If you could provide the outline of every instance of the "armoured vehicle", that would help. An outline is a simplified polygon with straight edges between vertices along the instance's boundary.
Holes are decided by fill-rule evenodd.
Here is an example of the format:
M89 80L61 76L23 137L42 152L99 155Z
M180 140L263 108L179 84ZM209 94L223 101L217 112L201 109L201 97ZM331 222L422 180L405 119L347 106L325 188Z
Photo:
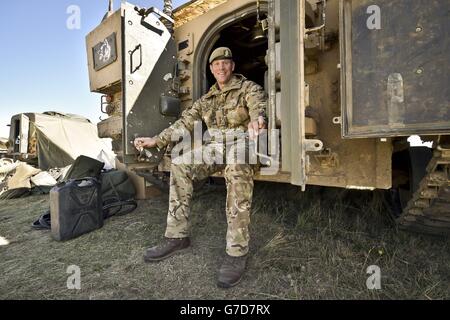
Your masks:
M142 159L131 142L138 136L154 136L175 121L181 112L204 94L214 82L208 68L208 58L213 49L220 46L231 47L236 64L236 71L264 87L268 96L268 149L265 166L280 166L275 175L257 174L254 179L287 183L299 186L314 185L361 189L389 189L402 208L398 218L400 226L416 231L444 235L450 233L449 188L450 80L449 57L450 1L388 0L193 0L172 11L171 1L166 0L162 11L155 8L140 8L124 1L115 13L111 5L103 20L86 38L90 86L91 91L101 93L101 109L109 117L98 124L100 137L112 137L119 160L155 185L166 177L170 162L170 152L153 149ZM425 140L432 142L432 147L410 147L407 138L418 134Z

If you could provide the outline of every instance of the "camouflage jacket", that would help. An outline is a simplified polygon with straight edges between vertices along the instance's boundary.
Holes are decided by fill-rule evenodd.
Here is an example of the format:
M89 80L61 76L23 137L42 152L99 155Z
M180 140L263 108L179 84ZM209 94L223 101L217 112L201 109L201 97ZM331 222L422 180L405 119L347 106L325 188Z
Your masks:
M184 111L179 119L168 128L162 131L157 137L157 145L161 148L169 144L174 130L183 129L193 132L194 122L203 120L209 129L240 129L247 132L248 122L257 120L260 115L265 117L266 113L266 94L261 86L239 74L234 74L229 82L221 91L217 83L211 87L208 93L204 95L189 108Z

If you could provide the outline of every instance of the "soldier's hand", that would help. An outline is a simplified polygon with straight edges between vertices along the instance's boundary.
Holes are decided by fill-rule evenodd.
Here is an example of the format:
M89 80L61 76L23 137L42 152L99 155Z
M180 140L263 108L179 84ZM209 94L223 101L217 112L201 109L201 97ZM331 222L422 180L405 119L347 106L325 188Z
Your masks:
M134 147L140 151L144 148L150 148L155 147L157 146L157 142L155 138L145 137L139 137L134 140Z
M260 116L259 115L258 120L253 121L248 124L248 131L250 140L254 140L259 134L261 130L266 128L266 124L264 118L265 117Z

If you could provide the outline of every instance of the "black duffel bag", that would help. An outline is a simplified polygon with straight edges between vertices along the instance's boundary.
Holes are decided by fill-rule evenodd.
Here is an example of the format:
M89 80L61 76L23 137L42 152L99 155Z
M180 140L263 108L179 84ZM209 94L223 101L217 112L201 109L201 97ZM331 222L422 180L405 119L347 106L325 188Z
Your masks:
M101 173L101 187L102 203L103 217L106 219L114 215L123 215L131 212L138 206L134 199L136 192L134 185L126 172L117 170L112 170Z

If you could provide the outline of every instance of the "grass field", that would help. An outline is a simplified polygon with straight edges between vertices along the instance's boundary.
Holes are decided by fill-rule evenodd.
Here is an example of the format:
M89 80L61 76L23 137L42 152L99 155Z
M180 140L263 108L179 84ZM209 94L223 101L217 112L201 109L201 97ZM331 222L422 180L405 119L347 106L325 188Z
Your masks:
M194 196L192 211L192 247L186 252L156 264L145 264L142 258L145 248L161 240L164 234L168 199L167 195L140 202L138 208L132 213L107 220L103 228L72 240L64 242L52 241L49 231L33 231L29 225L49 206L49 195L0 201L0 271L0 299L450 299L450 251L448 239L435 238L398 231L387 209L382 192L367 192L315 187L309 187L304 194L287 185L256 183L254 194L251 228L251 252L247 271L241 283L236 287L224 290L216 287L216 277L225 249L226 220L224 211L226 191L224 185L207 185ZM67 290L67 268L71 265L78 265L81 271L81 290ZM367 290L367 268L375 264L381 269L381 290Z

